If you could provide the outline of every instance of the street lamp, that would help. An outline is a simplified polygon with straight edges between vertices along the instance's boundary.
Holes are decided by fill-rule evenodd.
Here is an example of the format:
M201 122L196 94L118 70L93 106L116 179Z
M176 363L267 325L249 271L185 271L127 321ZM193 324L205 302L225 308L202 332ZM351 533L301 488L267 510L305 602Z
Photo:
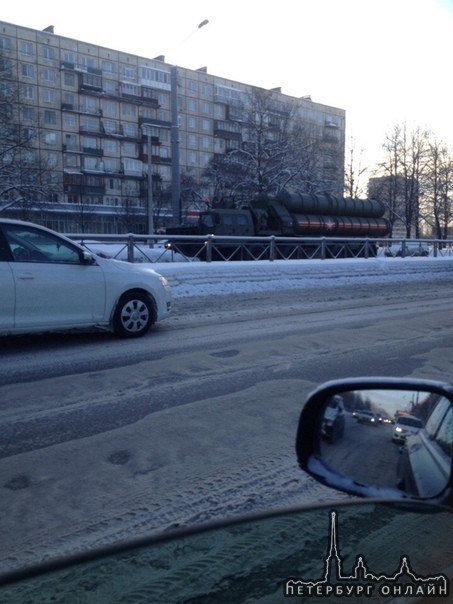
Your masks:
M182 220L180 182L180 163L179 140L178 105L177 82L177 66L172 64L171 69L171 146L172 162L171 166L172 196L172 202L173 224L176 225L180 224ZM194 33L205 26L209 23L208 18L199 23L197 29L188 36L186 40L191 37Z
M147 211L147 222L148 234L154 233L153 199L152 180L152 158L151 135L151 130L152 128L150 124L144 124L143 127L144 131L146 131L147 138L148 164L148 188Z

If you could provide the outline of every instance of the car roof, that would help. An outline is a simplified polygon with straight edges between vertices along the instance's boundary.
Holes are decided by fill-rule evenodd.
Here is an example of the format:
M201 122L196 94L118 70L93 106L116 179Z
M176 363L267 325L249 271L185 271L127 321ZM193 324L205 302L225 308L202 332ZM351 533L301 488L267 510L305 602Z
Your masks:
M47 228L42 225L40 225L32 222L15 219L11 219L5 218L0 217L0 223L3 224L13 224L31 226L39 226L43 228Z

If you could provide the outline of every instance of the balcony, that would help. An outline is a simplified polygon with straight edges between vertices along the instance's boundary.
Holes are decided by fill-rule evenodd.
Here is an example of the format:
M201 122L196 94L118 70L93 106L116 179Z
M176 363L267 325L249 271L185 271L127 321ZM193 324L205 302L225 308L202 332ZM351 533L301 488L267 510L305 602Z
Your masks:
M97 157L103 157L104 153L103 149L101 149L90 147L83 147L82 150L84 154Z

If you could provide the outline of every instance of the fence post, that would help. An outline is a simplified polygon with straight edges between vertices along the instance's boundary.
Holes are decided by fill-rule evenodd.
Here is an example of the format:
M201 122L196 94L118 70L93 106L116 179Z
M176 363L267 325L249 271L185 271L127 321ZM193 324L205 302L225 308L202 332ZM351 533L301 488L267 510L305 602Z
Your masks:
M127 245L127 254L128 262L133 263L134 261L134 238L133 234L129 234L128 236Z
M369 257L370 247L370 243L369 238L367 238L365 239L364 250L364 255L365 259L368 259Z
M207 235L206 244L206 262L211 262L212 260L212 241L213 235Z
M433 250L433 256L436 257L438 256L438 240L434 241Z
M325 237L322 237L321 240L321 248L320 246L321 252L321 259L326 259L326 241Z
M276 247L275 236L271 236L270 238L269 255L269 259L270 261L274 261L275 260L276 252Z

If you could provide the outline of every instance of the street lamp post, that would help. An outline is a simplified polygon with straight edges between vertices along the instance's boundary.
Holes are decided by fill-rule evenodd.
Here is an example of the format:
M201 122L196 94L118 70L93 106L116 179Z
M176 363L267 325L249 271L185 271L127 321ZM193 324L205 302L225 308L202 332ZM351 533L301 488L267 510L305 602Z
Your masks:
M181 210L180 187L180 173L179 140L178 108L177 97L177 68L175 64L171 68L171 151L172 161L171 165L172 187L172 202L173 224L178 226L181 222Z
M179 129L178 114L178 94L177 87L178 81L177 66L172 64L171 69L171 148L172 160L171 167L172 199L173 225L179 225L182 219L181 198L180 175ZM206 18L198 25L197 29L188 36L186 40L192 36L195 32L204 27L210 22Z
M146 126L148 159L148 177L147 181L148 185L147 212L147 222L148 234L154 234L154 212L153 201L152 178L152 158L151 135L151 125L144 125Z

